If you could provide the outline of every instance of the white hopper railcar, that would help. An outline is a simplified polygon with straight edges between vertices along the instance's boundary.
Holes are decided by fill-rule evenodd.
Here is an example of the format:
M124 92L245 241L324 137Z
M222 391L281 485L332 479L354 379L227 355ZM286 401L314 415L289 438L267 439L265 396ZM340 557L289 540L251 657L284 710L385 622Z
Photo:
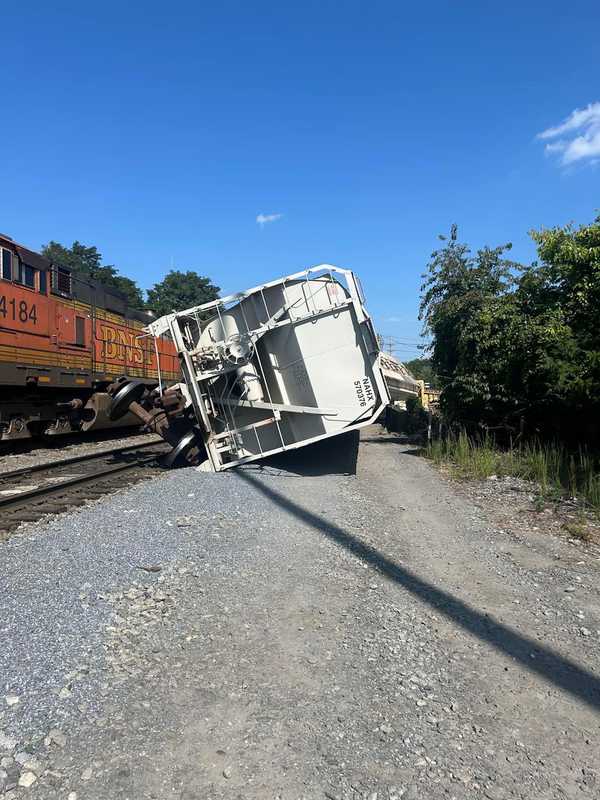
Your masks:
M212 469L219 471L362 427L376 420L390 400L379 358L379 348L358 279L352 271L326 265L321 265L224 298L162 317L146 327L154 337L170 333L179 354L185 383L182 388L193 408Z

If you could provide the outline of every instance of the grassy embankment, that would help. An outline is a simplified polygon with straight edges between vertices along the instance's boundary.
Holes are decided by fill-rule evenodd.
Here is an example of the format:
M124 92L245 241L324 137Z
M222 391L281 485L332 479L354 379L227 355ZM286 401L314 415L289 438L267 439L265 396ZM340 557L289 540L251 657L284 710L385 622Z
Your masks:
M514 476L534 482L539 486L539 500L557 500L563 497L573 497L595 510L600 510L600 476L597 460L583 450L575 454L556 444L528 443L505 450L497 449L489 437L477 442L463 432L458 435L434 440L427 446L425 455L436 463L447 465L455 477L482 479L495 475L499 477Z

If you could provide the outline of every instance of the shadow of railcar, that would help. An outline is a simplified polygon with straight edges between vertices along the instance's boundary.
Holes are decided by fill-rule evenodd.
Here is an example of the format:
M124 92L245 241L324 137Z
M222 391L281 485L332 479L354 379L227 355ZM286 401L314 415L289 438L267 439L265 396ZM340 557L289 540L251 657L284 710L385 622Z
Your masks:
M264 459L259 463L255 462L238 468L237 472L259 472L263 471L285 473L295 476L310 477L326 475L356 475L357 462L360 437L360 432L355 430L308 445L294 450L290 450Z

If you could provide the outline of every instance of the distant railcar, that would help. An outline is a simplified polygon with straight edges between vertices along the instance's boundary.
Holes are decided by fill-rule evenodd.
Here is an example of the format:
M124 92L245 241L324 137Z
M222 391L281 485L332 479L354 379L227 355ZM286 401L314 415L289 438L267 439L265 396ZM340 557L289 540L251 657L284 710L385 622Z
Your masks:
M392 355L381 352L379 358L382 371L393 404L404 406L407 399L411 398L415 399L421 397L421 388L419 383L412 375L405 365Z
M4 235L0 235L0 440L22 439L42 434L56 434L136 423L134 416L111 422L108 414L110 399L105 390L116 379L123 377L153 386L160 380L167 385L180 379L179 359L172 343L166 336L156 340L144 334L143 328L153 320L152 315L128 308L124 295L85 276L53 263Z

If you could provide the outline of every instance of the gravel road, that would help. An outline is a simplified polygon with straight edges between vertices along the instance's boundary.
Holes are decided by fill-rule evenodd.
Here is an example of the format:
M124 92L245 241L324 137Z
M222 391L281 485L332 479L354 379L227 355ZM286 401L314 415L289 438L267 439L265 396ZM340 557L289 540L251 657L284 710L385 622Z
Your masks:
M0 798L64 798L70 800L254 798L368 800L463 798L600 798L600 561L596 551L535 530L525 539L501 530L425 462L375 426L363 433L354 475L352 437L311 453L307 449L268 464L215 475L188 469L166 474L78 511L29 528L0 546Z

